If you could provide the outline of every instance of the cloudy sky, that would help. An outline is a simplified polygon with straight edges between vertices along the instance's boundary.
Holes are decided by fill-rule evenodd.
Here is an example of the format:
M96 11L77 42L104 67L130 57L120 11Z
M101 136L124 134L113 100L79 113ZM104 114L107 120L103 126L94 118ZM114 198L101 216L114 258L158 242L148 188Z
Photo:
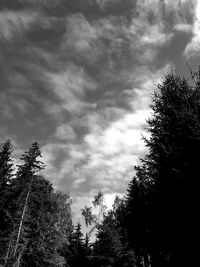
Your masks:
M105 194L108 204L114 195L124 193L133 174L133 166L138 163L138 156L145 153L144 143L141 139L142 135L146 135L145 131L146 119L150 116L149 106L151 95L160 79L165 74L172 69L183 75L190 76L186 64L187 60L195 70L200 60L199 56L200 48L200 1L196 0L0 0L0 103L1 107L0 120L0 137L2 142L6 137L10 137L18 154L24 151L36 140L40 143L44 161L46 165L45 175L49 178L57 189L70 193L73 198L75 214L82 207L90 202L91 198L100 190Z

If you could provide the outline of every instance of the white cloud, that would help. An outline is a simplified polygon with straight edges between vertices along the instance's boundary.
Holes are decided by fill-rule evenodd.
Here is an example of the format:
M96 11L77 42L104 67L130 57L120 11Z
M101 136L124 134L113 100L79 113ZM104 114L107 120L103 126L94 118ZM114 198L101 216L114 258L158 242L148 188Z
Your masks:
M73 56L88 62L92 63L97 62L98 58L105 57L108 61L113 55L119 59L121 59L123 48L124 50L124 42L123 38L126 34L124 22L125 18L120 18L113 16L105 17L91 21L88 21L86 17L82 14L74 14L66 19L66 31L63 37L61 48L64 55L68 53L73 53Z
M168 0L164 0L161 5L163 5L165 16L169 16L171 24L172 24L172 30L174 31L190 33L192 32L192 19L194 15L194 11L196 3L196 0L173 0L175 1Z
M200 1L198 0L196 2L194 18L194 22L192 28L192 30L193 36L191 40L187 45L184 51L184 55L188 58L190 58L199 54L200 50Z
M189 33L192 32L192 25L191 25L187 23L178 23L176 24L175 24L174 28L176 31Z
M87 152L87 161L81 170L85 176L92 177L95 173L95 178L91 180L91 186L102 188L108 188L106 189L120 192L126 188L127 182L130 178L128 174L132 167L138 163L138 155L144 154L145 147L142 139L142 135L147 136L145 129L144 131L145 120L148 118L149 112L148 110L139 110L131 113L126 113L120 118L114 122L111 122L104 130L96 128L94 132L91 128L90 134L86 135L84 139L86 145L85 148Z
M0 39L11 40L14 36L18 36L27 31L30 27L36 20L39 15L37 12L25 10L26 11L17 11L3 10L5 11L0 11Z
M60 144L48 144L46 145L41 147L42 156L42 160L45 165L45 171L43 171L46 177L48 177L54 183L55 188L59 182L59 181L55 166L54 165L55 160L57 156L58 152L59 149L63 149L62 148Z
M67 188L73 192L82 192L82 190L91 190L91 188L102 189L120 192L125 189L130 178L130 171L133 176L132 167L138 163L138 156L142 155L146 150L142 135L147 137L148 135L145 129L146 121L150 116L150 111L148 107L151 100L151 94L156 88L155 84L159 83L159 79L163 76L164 70L162 69L152 73L145 68L141 68L130 81L134 84L135 82L139 85L123 92L132 110L128 111L118 108L106 108L102 111L94 111L91 113L84 113L84 117L80 121L84 126L88 128L88 133L83 136L81 140L69 138L73 137L73 127L81 126L77 120L77 125L72 121L69 125L63 124L57 128L56 135L64 144L50 144L45 148L46 158L48 159L50 167L48 173L51 175L55 174L56 179L55 183L62 189ZM55 169L54 164L60 153L62 156L59 169ZM81 96L84 92L81 88L80 92Z
M140 40L141 44L148 45L153 45L157 46L162 45L169 41L173 36L173 33L168 33L164 32L164 31L160 25L153 25L146 29L145 33L142 35Z
M83 14L74 14L76 15L72 15L66 19L66 31L63 37L63 41L62 48L64 50L68 47L75 48L78 52L83 53L86 51L91 49L92 43L97 37L96 30L90 24L86 19Z
M53 183L56 189L61 190L66 190L69 192L74 186L70 184L72 180L74 184L81 184L78 180L86 177L78 175L80 174L79 168L80 164L82 167L83 161L87 158L87 154L81 145L76 144L53 142L55 143L49 143L41 148L42 153L43 157L43 161L46 166L45 170L43 171L44 175L50 179ZM56 166L56 162L59 162L59 166Z
M82 109L90 107L91 108L95 105L88 103L85 99L85 91L90 90L95 90L97 85L85 72L83 68L76 66L72 64L68 64L65 70L57 73L46 73L47 79L50 84L50 86L53 91L59 98L63 102L60 106L61 109L64 109L74 113L80 113ZM57 111L54 105L54 109L58 113L59 107ZM51 107L48 108L51 109Z
M91 21L88 21L86 17L82 14L73 14L66 19L66 31L63 37L63 41L61 46L63 54L72 53L74 57L84 60L91 63L97 62L98 58L105 57L108 62L108 67L111 69L117 68L127 60L126 56L130 53L130 57L135 57L142 63L152 62L156 57L158 50L157 48L166 45L171 40L174 35L173 32L169 32L164 22L160 2L155 0L150 0L146 1L137 1L136 8L130 24L125 17L109 16ZM101 6L113 1L99 1ZM150 14L152 14L153 19L151 24L149 18Z
M152 100L152 96L153 92L157 90L157 86L161 81L162 77L164 77L168 71L172 70L173 68L173 64L171 63L167 63L164 67L154 72L152 72L146 67L142 67L137 70L132 75L131 74L129 79L130 83L135 83L138 85L134 87L126 90L124 90L124 94L128 100L129 103L133 110L140 110L142 111L149 110L149 106Z
M148 112L147 110L141 110L143 111L138 111L132 114L127 114L122 118L115 122L111 123L107 129L102 133L99 132L95 133L91 133L85 136L85 141L91 148L94 153L97 152L101 154L108 155L119 154L123 151L129 152L126 150L131 148L134 149L135 153L140 153L143 148L142 135L141 137L142 132L141 125L146 124L144 119Z
M63 125L59 125L56 130L55 137L59 138L57 139L66 140L74 140L76 138L76 134L71 126L67 124L61 124Z
M155 60L156 56L158 52L158 48L164 46L169 43L172 38L174 34L168 30L164 22L162 15L162 7L160 1L154 0L150 0L146 1L137 1L136 8L131 24L126 29L130 44L130 48L133 54L137 56L137 58L142 64L146 64Z
M102 188L108 192L109 190L119 192L126 188L129 177L127 171L138 162L138 154L141 154L144 150L144 144L142 140L142 129L146 114L141 112L136 112L136 114L126 114L120 119L112 123L104 130L95 128L95 132L91 129L91 133L85 136L84 142L80 144L48 144L42 148L42 153L44 156L44 161L47 165L45 172L46 176L51 178L56 188L63 190L82 192L82 184L86 182L86 189L90 191L92 187L97 190ZM62 155L62 159L60 163L59 169L55 167L55 163L58 158L61 158L59 155Z

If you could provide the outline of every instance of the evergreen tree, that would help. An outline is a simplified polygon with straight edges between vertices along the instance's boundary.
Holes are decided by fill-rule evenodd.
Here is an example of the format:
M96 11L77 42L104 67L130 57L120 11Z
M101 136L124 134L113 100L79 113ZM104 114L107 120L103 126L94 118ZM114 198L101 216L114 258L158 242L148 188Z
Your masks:
M87 251L88 253L88 243L87 246L87 250L86 248L86 244L84 241L83 234L81 230L81 225L79 222L73 230L72 229L70 236L69 241L66 245L64 250L63 248L63 255L65 256L66 260L66 266L69 267L89 266L89 261Z
M97 225L97 238L93 245L93 257L92 264L95 266L103 266L124 267L136 267L136 258L133 249L129 248L127 240L127 236L125 226L123 223L124 219L124 200L117 197L114 202L113 208L104 214L102 222Z
M66 260L62 255L62 249L65 243L69 243L69 236L72 228L71 207L71 201L69 195L59 192L55 192L51 183L41 176L36 174L44 168L42 161L37 160L41 155L38 144L34 143L29 150L22 155L21 159L22 163L18 167L16 174L12 178L12 161L11 156L12 150L12 146L9 140L8 140L0 146L0 213L1 217L0 226L0 265L10 267L19 266L24 267L28 266L36 267L43 266L54 267L66 265Z
M117 228L115 224L115 220L114 215L112 211L111 211L106 215L105 214L104 219L101 224L98 225L97 239L94 245L94 254L97 261L96 264L98 266L105 266L110 265L108 266L113 266L114 262L119 256L122 250L122 246L119 233Z
M71 219L71 202L69 196L59 192L55 192L50 182L37 174L37 172L41 171L44 167L42 162L37 159L42 156L41 155L39 147L37 143L34 143L27 153L26 151L22 156L22 164L18 166L18 168L15 179L12 179L11 183L12 209L14 208L17 210L13 214L14 225L10 231L9 239L9 243L7 243L6 254L4 262L5 266L19 266L23 267L30 266L34 267L45 266L56 267L65 265L65 259L60 254L60 249L63 245L63 243L67 241L72 224Z
M12 146L10 140L6 140L0 147L0 219L0 263L2 262L3 263L5 259L6 255L5 251L8 244L8 239L9 233L12 227L12 223L13 219L12 217L12 213L10 209L11 194L10 189L10 185L12 177L13 165L12 158Z
M148 265L150 259L152 267L171 266L193 266L195 258L197 260L197 249L195 239L198 240L199 232L199 221L197 212L199 205L198 189L200 184L199 180L200 174L200 170L198 166L200 143L200 92L199 83L194 87L189 84L188 81L172 74L168 74L165 78L161 85L158 86L159 92L155 93L151 107L153 111L153 116L148 122L148 130L151 134L150 139L145 141L150 152L142 159L142 164L136 168L136 174L129 187L126 206L128 236L130 242L135 249L137 254L140 259L140 263Z
M68 239L69 231L70 226L71 228L71 215L70 202L68 202L68 196L60 193L55 193L51 184L45 179L42 177L38 176L34 178L34 182L32 185L32 194L31 194L29 207L27 220L24 222L26 229L26 237L28 240L25 250L23 254L23 259L24 265L22 262L21 266L51 266L53 267L60 266L64 266L66 260L60 254L59 250L62 246L64 242Z
M14 216L14 227L10 235L10 239L7 253L9 260L10 261L17 266L20 265L21 259L24 251L26 247L27 240L25 234L25 221L27 218L27 212L29 204L29 200L31 193L32 188L32 184L34 181L35 174L44 168L42 162L36 158L41 157L39 146L35 141L32 145L28 152L24 153L21 158L22 164L18 166L16 177L12 182L13 200L13 205L16 209Z

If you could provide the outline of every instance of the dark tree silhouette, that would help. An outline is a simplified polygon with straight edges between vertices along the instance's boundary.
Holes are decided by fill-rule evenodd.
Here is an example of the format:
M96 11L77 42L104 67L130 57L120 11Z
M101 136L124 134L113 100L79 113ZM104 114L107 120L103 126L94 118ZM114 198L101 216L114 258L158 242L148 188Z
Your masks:
M150 258L152 267L171 266L193 266L193 262L197 259L197 246L199 227L199 218L198 214L199 200L200 170L198 165L200 144L200 92L199 83L196 83L195 87L191 86L187 80L169 73L158 87L159 91L154 94L153 101L151 108L153 112L152 118L148 119L148 130L151 135L150 139L145 141L149 150L148 154L141 160L141 165L136 167L136 174L130 184L127 196L126 208L128 237L130 242L135 249L137 256L148 266Z
M12 157L12 146L10 140L6 140L0 147L0 264L4 262L6 255L6 248L9 241L9 233L13 223L12 212L10 205L11 199L11 192L10 185L12 177L13 166Z

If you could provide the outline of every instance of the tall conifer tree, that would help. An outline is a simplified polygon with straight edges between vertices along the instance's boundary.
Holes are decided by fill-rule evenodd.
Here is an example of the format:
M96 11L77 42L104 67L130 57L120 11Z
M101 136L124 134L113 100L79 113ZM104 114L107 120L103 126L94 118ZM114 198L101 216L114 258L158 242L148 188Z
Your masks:
M151 135L150 139L145 141L149 150L148 154L142 159L141 165L136 167L136 174L129 187L126 206L127 210L127 223L129 239L139 255L140 259L146 259L147 265L150 256L152 267L169 266L192 266L197 254L197 249L196 244L199 231L199 221L198 212L200 200L199 196L200 176L199 161L200 139L200 87L198 82L192 87L186 79L169 73L158 87L159 91L154 94L152 108L153 114L148 123L148 130Z
M11 231L13 218L12 217L12 212L10 208L11 196L11 192L10 187L12 175L13 168L12 155L12 146L10 140L6 140L0 147L0 263L5 261L4 260L5 256L6 258L6 248L9 242L9 235L10 231Z
M14 228L10 236L10 240L7 254L9 260L18 266L20 266L22 256L27 244L27 241L25 233L26 229L25 228L25 221L27 220L28 216L29 199L31 194L32 184L34 181L35 174L44 168L43 163L37 159L42 156L39 147L39 145L35 142L28 151L23 154L21 158L22 164L18 166L18 170L15 178L12 183L14 190L14 195L15 199L14 200L16 207L16 211L14 215L15 219Z

